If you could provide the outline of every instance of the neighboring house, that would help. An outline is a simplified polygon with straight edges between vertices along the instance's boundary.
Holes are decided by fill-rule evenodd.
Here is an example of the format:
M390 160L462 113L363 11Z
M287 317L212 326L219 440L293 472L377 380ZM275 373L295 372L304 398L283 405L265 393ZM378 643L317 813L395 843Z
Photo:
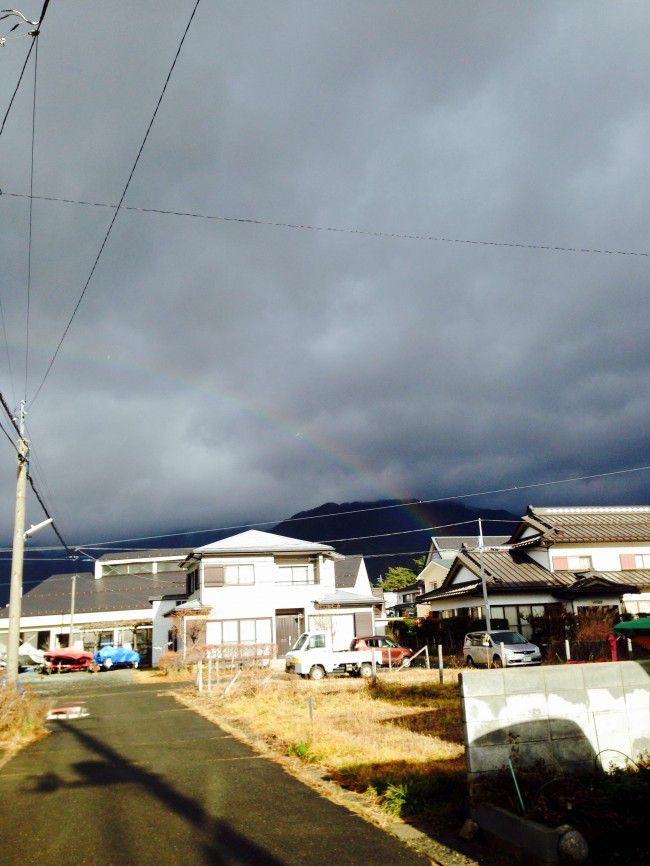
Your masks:
M286 653L304 629L323 629L331 632L334 648L347 648L356 634L371 634L373 630L375 597L365 589L363 573L359 565L353 587L337 588L335 565L344 558L329 545L295 539L256 530L250 530L192 550L183 564L187 572L187 599L181 605L163 597L154 601L154 645L167 643L172 633L180 651L185 651L194 643L218 646L247 644L262 647L276 646L278 655ZM357 584L364 590L356 592Z
M389 613L395 617L412 617L416 616L416 599L424 592L424 582L417 579L414 583L395 591L397 602L389 608Z
M508 550L478 552L467 547L461 547L441 587L420 596L417 602L443 617L450 617L462 612L476 618L485 617L481 583L481 559L485 573L492 619L506 621L510 627L530 636L529 616L543 616L550 605L560 605L573 612L582 607L612 607L631 614L650 613L650 506L632 507L603 507L529 508L507 543Z
M24 594L21 607L21 641L43 650L72 645L94 651L103 644L121 645L128 644L138 650L146 664L152 657L153 610L150 597L157 595L173 600L184 599L186 575L179 566L190 550L159 550L106 553L96 561L94 573L63 574L51 576ZM0 609L0 652L6 652L8 621L8 608Z
M460 550L464 548L471 549L477 547L479 543L479 538L475 536L433 536L431 541L423 569L418 576L418 580L422 581L424 586L423 591L426 594L441 587L445 580L449 570ZM483 536L483 545L488 546L502 545L508 540L508 536ZM416 613L418 617L427 616L430 607L426 604L416 604Z

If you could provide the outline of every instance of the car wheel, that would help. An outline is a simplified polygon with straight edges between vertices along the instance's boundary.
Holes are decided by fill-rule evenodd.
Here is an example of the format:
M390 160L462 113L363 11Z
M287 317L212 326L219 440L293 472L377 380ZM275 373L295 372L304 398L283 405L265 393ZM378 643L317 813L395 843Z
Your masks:
M111 658L106 658L102 663L102 668L103 666L104 670L108 670L112 667L113 663Z
M471 668L475 667L475 664L473 659L470 654L469 656L468 654L465 661L465 665L467 668Z
M493 667L498 668L504 667L503 666L502 661L500 657L501 656L495 655L492 660Z
M404 657L401 661L401 666L405 668L409 668L411 665L411 658L409 657Z
M373 673L371 664L366 662L361 664L359 671L359 676L363 678L368 678L372 677L372 673Z
M139 661L138 663L137 661L132 663L132 667L133 669L137 669L139 666Z
M310 671L309 677L313 680L322 680L325 676L325 672L324 668L320 665L314 665Z

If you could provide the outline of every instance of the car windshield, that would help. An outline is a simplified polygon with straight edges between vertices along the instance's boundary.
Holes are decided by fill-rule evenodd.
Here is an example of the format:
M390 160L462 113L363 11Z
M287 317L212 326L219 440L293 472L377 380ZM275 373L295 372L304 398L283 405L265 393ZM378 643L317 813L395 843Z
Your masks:
M303 647L308 637L308 633L302 633L295 643L292 648L293 651L299 650Z
M503 631L501 632L496 632L491 634L492 639L495 644L503 643L504 645L521 644L527 643L527 639L517 632L511 631Z
M384 638L386 645L390 646L391 647L398 647L399 645L398 643L393 640L389 638Z

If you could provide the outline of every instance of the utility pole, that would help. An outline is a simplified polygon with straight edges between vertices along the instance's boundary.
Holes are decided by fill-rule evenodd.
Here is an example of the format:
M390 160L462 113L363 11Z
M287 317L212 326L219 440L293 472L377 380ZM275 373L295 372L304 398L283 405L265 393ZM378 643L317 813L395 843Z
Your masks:
M482 589L485 609L486 631L491 631L491 623L490 608L488 596L486 578L483 559L484 540L483 535L481 518L478 518L479 534L479 557L481 576Z
M29 444L25 437L25 400L20 403L18 418L19 439L18 444L18 460L12 557L8 633L6 679L9 686L17 684L18 675L18 662L23 575L23 567L25 536L26 491L28 468Z
M70 620L70 629L69 646L72 650L73 646L73 628L75 608L76 582L77 575L75 572L72 576L71 595Z

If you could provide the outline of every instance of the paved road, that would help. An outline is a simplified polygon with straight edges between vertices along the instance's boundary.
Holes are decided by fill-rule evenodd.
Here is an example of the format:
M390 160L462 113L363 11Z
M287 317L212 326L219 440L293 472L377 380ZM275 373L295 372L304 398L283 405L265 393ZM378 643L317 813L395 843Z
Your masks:
M72 698L85 702L88 718L51 723L53 734L22 751L0 771L0 865L141 866L183 863L270 866L339 866L391 864L422 866L427 862L392 837L307 788L274 764L178 703L159 686L135 682L130 672L113 672L95 677L64 675L44 685L56 704Z

